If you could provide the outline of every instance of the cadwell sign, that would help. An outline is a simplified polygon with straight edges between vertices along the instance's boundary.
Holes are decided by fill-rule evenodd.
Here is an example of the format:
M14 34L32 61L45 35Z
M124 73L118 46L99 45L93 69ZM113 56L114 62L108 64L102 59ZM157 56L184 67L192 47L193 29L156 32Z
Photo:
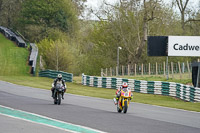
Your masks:
M168 56L200 56L200 36L168 36Z

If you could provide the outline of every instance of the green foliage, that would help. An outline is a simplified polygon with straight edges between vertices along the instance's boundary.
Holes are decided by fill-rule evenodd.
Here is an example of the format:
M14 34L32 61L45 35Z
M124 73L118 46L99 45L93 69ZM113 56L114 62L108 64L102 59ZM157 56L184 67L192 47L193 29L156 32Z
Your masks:
M87 2L87 0L72 0L72 1L75 5L77 11L79 15L82 15L82 12L83 14L86 7L85 2Z
M64 31L68 30L67 19L71 19L70 18L71 13L67 12L64 11L69 10L68 6L70 6L68 3L65 7L68 8L68 9L64 9L64 5L65 4L66 4L66 0L63 1L59 0L33 0L35 1L30 0L26 0L24 3L22 11L23 20L25 24L41 25L52 28L54 27L58 27L59 29Z
M101 19L101 21L82 20L78 20L79 15L81 15L85 8L84 3L86 0L6 0L0 0L0 17L1 19L0 24L9 28L20 31L30 42L40 42L40 49L46 64L46 68L57 69L61 69L72 72L76 75L83 73L93 75L99 75L101 68L115 67L117 63L117 47L123 47L120 51L120 65L124 65L138 63L149 63L162 62L166 61L166 57L147 57L147 46L145 43L145 34L153 36L174 35L191 35L196 36L200 35L199 29L200 27L200 16L198 12L199 11L185 12L185 15L189 15L185 19L184 32L182 28L181 15L176 13L173 8L160 1L151 0L144 3L137 0L125 1L121 1L121 3L103 8L101 14L105 19ZM197 57L169 57L169 62L183 61L187 60L192 62L197 60ZM64 53L64 56L59 55L59 65L55 65L56 58L51 64L51 57L55 57L56 53L54 49L58 48L60 52L58 53ZM64 68L60 68L60 62L66 62L62 64ZM185 21L188 19L192 21Z
M199 31L200 23L200 12L197 12L194 18L194 20L199 20L197 21L193 21L188 23L187 27L191 34L191 35L196 36L200 36L200 29Z
M121 5L117 5L111 6L107 9L105 9L105 14L102 14L107 17L106 21L102 19L94 24L94 28L87 37L84 43L82 48L84 60L82 64L86 63L82 66L82 70L85 74L96 75L100 75L100 69L103 68L115 67L117 58L117 47L119 46L123 48L120 51L120 65L125 65L137 63L153 63L157 62L160 63L166 61L166 57L147 57L147 44L144 45L142 52L142 56L138 58L139 47L144 39L144 22L146 19L147 25L147 31L149 36L158 36L181 35L183 32L181 26L180 16L173 11L171 7L168 6L161 2L153 1L146 2L145 6L138 1L132 1L123 3ZM200 21L196 21L187 24L187 35L198 35L200 30L197 30L200 25ZM169 57L169 62L187 61L192 62L198 59L195 57ZM197 14L195 19L199 20L199 14ZM146 17L144 16L146 12ZM190 24L190 29L188 26Z
M110 35L111 29L109 32L109 23L105 22L101 21L103 22L98 23L94 26L94 30L87 36L87 40L84 45L86 47L82 47L83 55L80 63L82 72L89 74L98 75L100 74L99 71L102 67L110 66L114 66L116 63L116 56L117 52L116 37Z
M74 35L77 29L78 25L77 14L75 9L74 8L74 4L69 0L33 0L35 1L29 0L27 0L23 2L23 4L21 12L20 25L25 35L32 40L37 40L37 41L45 38L48 34L48 30L54 29L58 29L64 33L68 33L70 35ZM39 34L39 38L33 35Z
M47 32L47 38L52 40L55 41L60 39L61 40L65 40L65 41L69 40L69 37L63 32L58 29L49 29Z
M14 29L18 28L17 27L17 20L19 16L22 3L22 0L0 0L0 19L1 17L0 25L3 26L8 27Z
M56 40L54 41L50 39L45 39L39 42L41 43L38 43L38 46L40 53L45 61L46 65L46 69L58 70L62 71L71 72L73 67L72 68L74 57L72 48L66 41L60 40Z

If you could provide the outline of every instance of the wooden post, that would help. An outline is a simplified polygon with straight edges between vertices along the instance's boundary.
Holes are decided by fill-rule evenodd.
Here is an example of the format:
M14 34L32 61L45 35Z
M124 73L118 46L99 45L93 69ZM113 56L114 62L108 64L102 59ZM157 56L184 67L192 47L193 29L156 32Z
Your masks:
M130 76L130 65L128 63L128 76Z
M44 70L44 67L42 61L43 63L42 59L43 61L41 54L40 56L40 69L43 70Z
M106 70L105 76L107 77L108 72L107 71L107 67Z
M103 69L101 67L101 77L103 77Z
M173 67L173 62L171 62L171 68L172 78L174 78Z
M158 75L158 70L157 61L156 64L156 75Z
M151 69L150 71L151 67L149 62L149 76L151 73Z
M181 69L180 62L178 62L179 70L180 75L180 79L182 79Z
M190 79L191 75L189 64L187 60L187 65L189 76Z
M143 77L143 64L142 62L141 69L141 73Z
M122 76L124 76L124 66L122 64Z
M170 75L170 65L166 66L168 67L168 79Z
M135 66L135 77L137 75L136 68L136 63Z
M165 77L165 62L163 62L163 65L164 75Z
M110 66L110 76L112 76L112 68Z

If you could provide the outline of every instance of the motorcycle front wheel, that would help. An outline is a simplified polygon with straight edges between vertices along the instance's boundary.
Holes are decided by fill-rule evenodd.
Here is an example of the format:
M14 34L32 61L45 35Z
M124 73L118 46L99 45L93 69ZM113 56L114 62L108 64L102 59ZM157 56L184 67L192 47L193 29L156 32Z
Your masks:
M54 97L54 104L57 104L57 92Z
M118 101L117 108L118 113L121 113L122 111L119 106L119 102Z
M58 100L57 104L60 105L61 103L61 93L59 93L58 96Z
M128 102L126 101L124 101L123 113L126 113L128 108Z

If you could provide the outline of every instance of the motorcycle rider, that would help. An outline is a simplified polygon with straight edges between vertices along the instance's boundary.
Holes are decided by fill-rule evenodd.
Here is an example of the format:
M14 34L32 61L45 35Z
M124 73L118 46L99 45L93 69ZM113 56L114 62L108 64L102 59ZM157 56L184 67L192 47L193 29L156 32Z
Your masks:
M128 83L127 82L123 82L122 84L116 92L116 98L113 99L115 104L115 106L118 102L119 98L121 94L121 90L124 88L126 88L131 89L128 87ZM131 100L133 96L133 95L131 92Z
M56 84L59 83L63 84L64 88L63 92L62 93L62 99L64 99L64 96L63 98L65 91L66 93L66 89L67 87L65 83L65 80L62 79L62 74L58 74L57 78L54 80L53 87L51 89L52 93L52 97L54 97L54 93Z

